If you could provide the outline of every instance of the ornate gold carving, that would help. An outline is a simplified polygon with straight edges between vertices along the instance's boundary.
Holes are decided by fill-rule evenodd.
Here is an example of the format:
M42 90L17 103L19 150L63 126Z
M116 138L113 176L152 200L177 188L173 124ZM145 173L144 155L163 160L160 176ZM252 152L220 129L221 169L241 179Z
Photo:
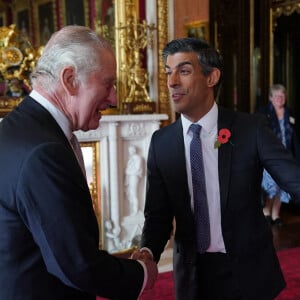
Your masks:
M274 20L275 19L279 17L283 14L283 15L288 16L296 12L300 14L300 1L290 0L279 1L273 0L272 7Z
M134 102L143 101L150 102L152 101L149 96L147 90L148 78L147 74L145 70L142 66L142 56L141 51L144 50L148 42L151 43L152 37L148 38L148 33L153 34L152 31L155 30L154 24L148 25L145 20L140 23L131 15L128 19L127 25L123 26L117 27L117 30L120 30L121 42L121 47L124 48L127 60L126 65L126 70L125 70L128 75L127 84L129 88L129 92L125 98L124 102Z
M142 64L142 53L148 44L151 44L153 39L153 32L157 28L152 24L148 25L145 20L139 23L137 14L138 8L132 1L125 2L126 19L126 23L120 22L116 29L120 40L120 47L123 53L122 57L126 60L122 64L121 71L125 80L124 90L127 92L123 96L121 110L125 113L151 113L155 111L155 105L150 105L151 100L147 91L148 85L148 75Z
M23 82L23 84L29 88L30 85L29 80L29 76L33 69L40 54L40 50L34 50L27 38L17 31L14 23L8 27L0 27L0 80L2 81L2 85L6 86L7 82L17 79ZM18 105L21 100L20 98L14 98L5 96L1 96L0 103L0 117L4 116L11 110Z
M0 27L0 72L2 80L9 80L13 78L17 78L23 81L29 87L29 75L34 67L37 59L40 54L39 50L37 51L31 46L30 42L26 39L15 29L15 25L14 24L7 27Z
M96 20L95 23L95 29L96 33L104 37L105 38L110 41L111 45L115 48L115 28L116 27L105 24L102 24L101 20Z
M17 66L22 62L23 56L22 52L17 48L12 46L13 47L8 47L4 49L3 48L2 57L4 61L5 61L8 66Z
M168 13L168 1L162 0L157 0L157 13L158 35L158 69L159 99L159 113L167 114L169 117L169 122L173 120L171 109L169 95L166 83L166 75L164 71L165 67L164 63L162 60L162 51L168 41L169 37L168 26L165 24L169 24Z
M105 113L112 114L121 113L128 112L127 107L128 105L132 106L132 103L138 99L143 99L148 105L141 105L131 108L131 111L135 113L147 113L157 111L169 115L169 121L172 115L167 87L166 86L166 76L164 73L164 64L161 58L162 50L169 39L169 30L168 1L164 0L156 0L157 12L157 24L156 29L152 23L150 25L145 22L137 22L139 19L139 0L126 0L124 1L114 1L115 17L115 24L114 28L101 23L102 22L96 19L95 26L97 32L110 40L115 47L117 62L117 96L119 100L118 109L112 109ZM142 68L141 63L143 50L148 42L151 46L152 37L155 31L157 34L157 52L158 68L157 72L158 80L158 87L152 87L158 89L158 99L154 101L150 98L147 90L148 86L148 75L146 70ZM140 40L142 31L143 42ZM133 62L138 62L134 66ZM99 11L99 6L96 10ZM129 41L127 36L130 37Z
M21 102L21 99L19 98L13 98L5 96L1 96L0 99L0 117L3 117L8 113Z
M145 21L139 23L131 18L127 26L122 26L118 28L121 32L121 42L127 57L127 62L124 71L126 73L127 93L123 102L122 110L126 113L153 113L155 110L155 105L151 105L152 101L149 96L147 89L148 85L148 75L146 71L142 66L142 56L141 52L146 48L148 37L148 30L154 30L154 25L147 25Z

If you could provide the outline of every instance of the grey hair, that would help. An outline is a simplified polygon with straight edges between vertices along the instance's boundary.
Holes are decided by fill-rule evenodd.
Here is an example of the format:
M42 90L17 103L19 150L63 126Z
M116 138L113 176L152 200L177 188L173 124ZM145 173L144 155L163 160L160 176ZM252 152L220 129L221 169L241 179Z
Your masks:
M72 66L75 70L75 74L77 74L76 80L80 80L84 82L87 78L87 75L99 68L99 52L102 49L109 49L113 51L112 47L109 42L99 36L92 30L83 26L71 25L65 27L53 34L44 49L42 54L37 63L35 70L32 72L31 77L32 84L38 83L44 88L48 89L56 85L59 81L59 76L62 69L67 66Z
M276 91L282 91L285 95L286 93L286 89L284 85L280 84L274 84L270 87L269 92L269 97L272 97L273 96L273 92Z

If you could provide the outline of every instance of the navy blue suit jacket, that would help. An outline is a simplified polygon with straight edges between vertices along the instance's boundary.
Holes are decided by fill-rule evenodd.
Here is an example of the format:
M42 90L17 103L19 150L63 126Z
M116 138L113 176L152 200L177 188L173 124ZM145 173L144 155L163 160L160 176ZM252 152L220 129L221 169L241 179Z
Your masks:
M98 294L111 299L137 299L143 283L144 275L143 268L137 261L116 258L98 249L99 234L97 221L93 209L88 186L68 140L51 115L39 104L31 98L27 96L16 109L3 119L0 125L0 270L0 300L39 300L94 299Z
M272 234L263 214L261 204L261 183L263 166L273 176L281 186L292 194L296 199L300 200L300 169L291 156L283 147L269 128L264 116L233 112L219 107L218 124L218 129L226 128L231 131L230 142L221 145L218 151L218 160L219 182L220 192L222 232L227 253L232 263L232 268L244 299L272 299L284 288L285 283L273 245ZM174 240L174 269L177 299L199 300L197 286L195 234L193 216L187 179L184 143L181 121L179 118L176 122L157 131L153 134L148 155L148 170L147 191L145 209L145 222L143 230L141 246L150 248L158 261L172 230L173 218L175 217L176 228Z

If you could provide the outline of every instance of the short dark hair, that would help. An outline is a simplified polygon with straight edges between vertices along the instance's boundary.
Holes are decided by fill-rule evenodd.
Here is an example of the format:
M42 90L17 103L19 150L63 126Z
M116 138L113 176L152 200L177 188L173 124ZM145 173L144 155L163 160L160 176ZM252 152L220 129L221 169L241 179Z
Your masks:
M204 40L203 39L187 37L188 38L183 38L175 39L168 43L163 50L162 55L164 61L166 62L167 57L176 53L181 52L193 52L198 54L198 60L200 65L204 76L208 76L212 71L215 68L219 69L221 74L218 83L214 87L214 94L216 98L222 81L223 73L223 59L219 52Z

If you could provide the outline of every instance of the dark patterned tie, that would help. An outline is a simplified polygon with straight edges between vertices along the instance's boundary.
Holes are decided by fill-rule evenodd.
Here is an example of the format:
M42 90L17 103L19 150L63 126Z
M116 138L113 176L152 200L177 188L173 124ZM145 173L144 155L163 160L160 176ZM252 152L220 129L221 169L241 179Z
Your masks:
M197 249L199 253L204 253L210 245L210 229L209 216L206 191L202 149L200 137L201 126L197 124L191 124L190 129L193 133L193 137L190 146L190 158L192 178L193 191L194 203L194 213L196 229L196 237Z
M86 174L84 162L83 156L80 144L77 138L73 133L70 140L71 145L73 149L79 164L84 175L86 176Z

